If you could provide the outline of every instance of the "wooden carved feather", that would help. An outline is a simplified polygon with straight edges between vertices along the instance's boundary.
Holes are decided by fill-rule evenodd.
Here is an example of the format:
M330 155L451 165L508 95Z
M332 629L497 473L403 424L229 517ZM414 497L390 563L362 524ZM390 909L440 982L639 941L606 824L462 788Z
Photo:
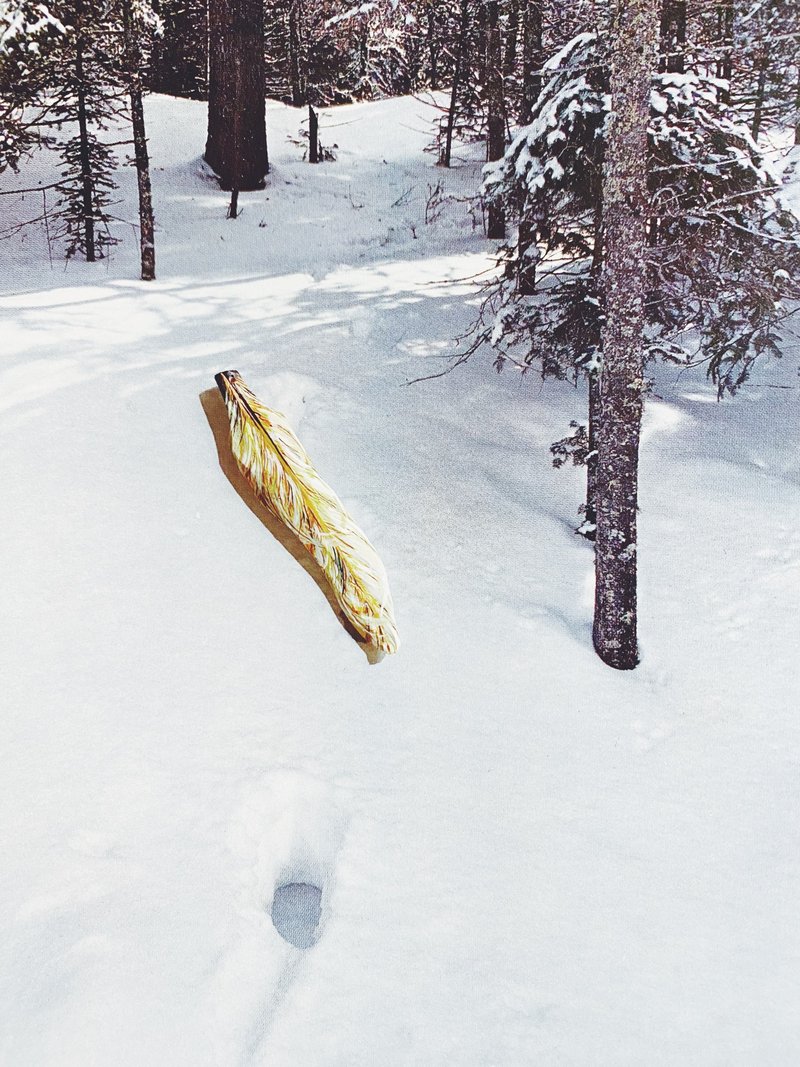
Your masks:
M324 572L346 617L360 636L384 652L393 653L399 647L387 575L381 560L365 535L348 514L338 497L317 473L307 453L282 414L265 406L247 386L237 371L230 369L215 376L230 418L232 451L240 469L261 502L296 535Z

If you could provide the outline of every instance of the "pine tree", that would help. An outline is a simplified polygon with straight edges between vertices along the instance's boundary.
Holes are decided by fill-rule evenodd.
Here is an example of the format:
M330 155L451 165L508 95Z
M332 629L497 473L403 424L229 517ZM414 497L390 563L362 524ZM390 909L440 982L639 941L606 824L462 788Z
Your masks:
M652 206L648 221L648 296L645 306L648 356L688 364L703 361L720 394L734 393L748 378L753 362L762 354L779 355L777 339L786 310L781 297L796 295L797 222L777 200L775 182L748 133L719 101L714 77L666 72L654 76L651 87L647 177ZM603 364L602 329L605 296L600 281L604 260L604 209L601 183L609 93L607 35L580 34L544 66L545 83L530 125L518 132L501 163L487 167L485 196L500 201L526 237L500 251L500 276L490 287L470 351L490 340L496 348L498 366L510 361L525 369L537 365L544 376L589 380L588 448L580 440L556 442L556 460L567 450L588 462L586 533L592 533L598 376Z
M0 173L7 168L17 170L21 159L43 141L40 116L49 88L48 65L43 61L67 30L45 5L25 0L0 0Z
M58 9L67 31L60 39L50 58L49 77L57 92L49 108L58 127L78 128L61 145L63 166L59 188L61 198L56 207L57 221L55 235L65 241L67 258L81 252L89 263L101 258L119 239L111 233L111 197L116 185L113 177L116 166L115 153L99 136L120 116L122 87L119 73L121 49L116 13L110 5L100 10L89 0L72 0Z

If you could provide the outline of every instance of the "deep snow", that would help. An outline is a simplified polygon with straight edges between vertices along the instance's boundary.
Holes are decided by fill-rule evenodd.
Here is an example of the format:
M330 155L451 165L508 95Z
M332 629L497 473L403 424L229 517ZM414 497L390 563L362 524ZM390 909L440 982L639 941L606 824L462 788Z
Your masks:
M640 536L642 665L633 673L611 672L591 652L592 548L574 534L581 472L551 468L548 446L584 408L573 388L492 371L487 357L430 382L407 383L439 369L473 315L490 248L459 199L426 225L425 204L434 186L462 198L477 185L474 163L444 174L425 153L431 112L412 99L331 110L321 136L339 145L337 162L310 168L294 143L300 112L269 108L272 173L265 192L244 195L242 217L226 221L226 199L202 171L203 105L154 97L147 103L157 218L157 283L137 282L134 230L103 264L49 262L38 227L2 243L1 494L2 773L0 777L0 1062L16 1067L245 1065L345 1067L684 1065L787 1067L800 1049L800 743L797 603L800 586L800 482L797 350L721 405L700 372L662 371L647 409L642 460ZM222 471L201 396L224 368L237 367L265 402L284 411L321 470L380 552L390 574L402 651L373 666L335 618L323 591L241 500ZM308 950L286 943L273 924L275 889L295 882L322 889L320 921ZM4 190L53 179L53 160L43 157L0 182ZM1 199L10 219L37 214L37 197ZM133 172L126 170L119 213L135 221Z

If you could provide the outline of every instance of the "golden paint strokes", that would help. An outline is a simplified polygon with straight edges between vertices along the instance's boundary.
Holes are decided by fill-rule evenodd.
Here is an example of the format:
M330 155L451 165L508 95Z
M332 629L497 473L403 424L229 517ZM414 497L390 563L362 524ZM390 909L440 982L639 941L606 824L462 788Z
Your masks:
M263 405L247 386L237 371L229 370L215 376L226 405L231 425L232 450L240 469L262 503L296 535L324 572L346 617L360 636L383 652L397 652L398 640L387 576L381 560L365 535L353 521L332 489L320 478L304 448L282 415Z

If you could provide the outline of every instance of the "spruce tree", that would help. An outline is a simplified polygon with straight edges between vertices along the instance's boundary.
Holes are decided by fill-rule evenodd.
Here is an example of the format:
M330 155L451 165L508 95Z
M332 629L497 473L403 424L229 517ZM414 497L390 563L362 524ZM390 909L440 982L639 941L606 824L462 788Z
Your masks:
M50 78L57 83L57 92L50 109L57 125L68 135L61 145L63 167L59 187L61 198L56 207L57 219L55 234L64 240L68 259L79 252L92 263L119 241L110 231L112 195L115 188L114 171L117 164L114 152L100 137L120 116L122 88L119 77L119 61L121 50L115 11L111 5L101 8L87 0L73 0L60 6L59 11L67 30L51 57Z
M0 173L7 168L17 170L22 158L43 141L41 113L50 89L49 66L44 60L66 32L64 26L45 5L26 0L3 0L0 4Z
M782 207L775 181L747 131L719 100L714 77L663 72L652 76L646 174L651 202L648 218L647 356L684 364L703 363L721 395L734 392L747 380L754 361L762 354L778 355L778 333L789 310L782 298L796 295L797 220ZM539 368L543 376L589 380L587 512L594 507L592 476L598 374L603 365L602 330L604 295L600 280L605 256L602 181L609 94L608 35L580 34L544 65L544 88L534 108L533 121L515 136L502 162L487 167L485 197L502 203L509 217L518 221L519 237L500 252L498 278L490 284L471 350L489 341L495 346L497 363ZM557 444L556 453L584 454L568 437Z

